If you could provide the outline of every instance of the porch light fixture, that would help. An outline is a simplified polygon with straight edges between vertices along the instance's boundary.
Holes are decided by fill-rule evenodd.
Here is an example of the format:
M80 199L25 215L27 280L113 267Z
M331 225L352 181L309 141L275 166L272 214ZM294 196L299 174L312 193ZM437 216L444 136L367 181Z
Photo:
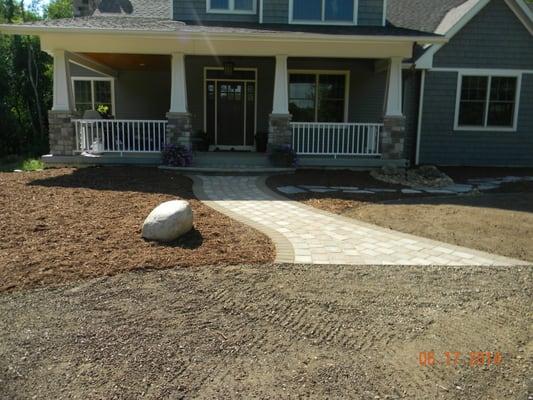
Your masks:
M232 62L225 62L223 66L224 68L224 75L230 76L233 75L235 64Z

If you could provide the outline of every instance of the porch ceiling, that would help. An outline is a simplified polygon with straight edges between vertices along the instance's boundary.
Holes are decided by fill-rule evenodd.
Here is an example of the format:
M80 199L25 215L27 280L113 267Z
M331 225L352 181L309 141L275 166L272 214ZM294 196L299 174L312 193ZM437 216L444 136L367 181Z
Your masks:
M171 59L169 55L134 54L115 53L81 53L86 57L94 61L107 66L118 71L124 70L135 71L170 71Z

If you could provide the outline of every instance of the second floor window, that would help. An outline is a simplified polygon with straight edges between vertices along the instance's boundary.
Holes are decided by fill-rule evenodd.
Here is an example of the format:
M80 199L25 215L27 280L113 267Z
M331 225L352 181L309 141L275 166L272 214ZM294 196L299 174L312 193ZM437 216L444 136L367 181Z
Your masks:
M207 0L207 12L230 13L256 13L256 0Z
M292 0L292 22L298 22L321 23L345 23L356 24L356 0Z

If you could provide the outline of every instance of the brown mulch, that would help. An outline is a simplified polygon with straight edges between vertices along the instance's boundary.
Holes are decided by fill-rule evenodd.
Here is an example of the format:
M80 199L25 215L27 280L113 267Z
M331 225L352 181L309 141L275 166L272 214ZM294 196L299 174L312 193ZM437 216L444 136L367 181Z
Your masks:
M62 283L68 281L111 275L136 269L159 269L210 265L261 264L274 260L274 246L266 236L207 207L193 196L191 179L152 168L127 167L103 168L71 169L67 168L28 173L0 173L0 291L12 289ZM194 214L194 229L175 243L165 245L144 241L140 235L142 222L153 208L162 202L178 198L189 200Z

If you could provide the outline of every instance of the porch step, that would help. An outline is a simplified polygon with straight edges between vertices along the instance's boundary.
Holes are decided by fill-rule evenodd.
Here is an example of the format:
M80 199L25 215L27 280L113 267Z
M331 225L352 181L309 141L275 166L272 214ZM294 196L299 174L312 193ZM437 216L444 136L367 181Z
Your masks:
M162 170L173 171L195 175L195 174L208 175L249 175L253 176L260 175L266 175L286 173L293 173L297 170L293 168L259 167L244 167L240 166L230 167L180 167L158 166Z
M228 152L198 152L194 153L192 166L183 168L177 167L169 167L161 166L160 169L184 172L192 174L207 174L216 175L220 174L245 175L253 175L283 173L296 171L294 168L283 168L273 167L270 162L267 155L263 153L230 151Z

